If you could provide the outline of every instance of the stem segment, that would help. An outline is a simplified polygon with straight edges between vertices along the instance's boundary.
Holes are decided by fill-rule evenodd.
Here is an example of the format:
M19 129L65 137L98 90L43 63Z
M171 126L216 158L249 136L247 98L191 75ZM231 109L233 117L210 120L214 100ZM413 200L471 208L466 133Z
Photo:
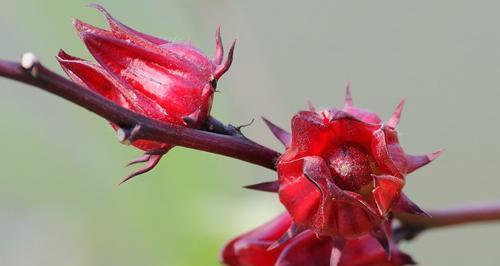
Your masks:
M24 55L21 63L0 60L0 76L26 83L52 93L70 101L120 126L124 132L133 132L133 138L157 141L227 156L275 170L275 165L280 153L256 143L244 137L236 128L222 124L213 118L210 118L207 128L210 132L160 122L146 117L119 106L103 97L49 70L39 63L33 54L28 53ZM500 220L500 202L485 204L480 204L444 210L429 211L432 217L417 216L404 213L394 213L395 218L401 221L401 226L395 230L395 238L399 240L404 239L411 239L423 231L428 229L470 223L495 221ZM126 133L121 141L127 141Z
M245 138L241 136L220 134L164 123L148 118L117 105L111 101L51 71L38 62L32 53L28 53L23 56L22 64L15 62L0 60L0 76L26 83L52 93L70 101L116 124L125 129L132 129L138 125L140 129L134 135L135 139L152 140L204 151L234 158L258 165L269 169L274 170L279 153Z
M493 202L489 203L480 203L441 210L428 211L431 217L413 215L405 213L394 213L395 217L402 222L401 226L395 229L395 238L401 240L409 240L413 238L423 231L430 229L451 226L474 223L500 221L500 202Z

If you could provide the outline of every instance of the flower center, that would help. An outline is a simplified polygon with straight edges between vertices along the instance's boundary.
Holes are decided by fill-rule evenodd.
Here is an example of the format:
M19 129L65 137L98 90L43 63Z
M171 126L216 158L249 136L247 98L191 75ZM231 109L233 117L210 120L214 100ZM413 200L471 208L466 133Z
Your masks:
M364 186L368 184L373 180L371 176L374 164L374 161L369 154L352 145L341 145L343 146L336 147L327 158L334 181L336 185L345 190L356 191L360 190Z

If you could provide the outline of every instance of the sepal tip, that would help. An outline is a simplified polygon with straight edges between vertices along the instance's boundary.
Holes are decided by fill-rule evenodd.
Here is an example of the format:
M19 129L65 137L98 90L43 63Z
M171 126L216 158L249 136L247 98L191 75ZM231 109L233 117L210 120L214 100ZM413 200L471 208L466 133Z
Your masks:
M386 126L388 126L392 128L396 128L398 125L400 121L401 116L404 106L406 99L406 97L402 99L396 107L393 113L389 119L386 123Z
M273 123L264 117L262 115L262 119L273 134L285 147L289 147L291 143L291 134L285 130Z
M279 182L277 181L273 181L269 182L264 182L251 185L244 186L244 188L254 190L277 193L279 190Z
M346 81L346 88L344 104L345 107L352 107L353 105L353 101L350 86L350 80Z

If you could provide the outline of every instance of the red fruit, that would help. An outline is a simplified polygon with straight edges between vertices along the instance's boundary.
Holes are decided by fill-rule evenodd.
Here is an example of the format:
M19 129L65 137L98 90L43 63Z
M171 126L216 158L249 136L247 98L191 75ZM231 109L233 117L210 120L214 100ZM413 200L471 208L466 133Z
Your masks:
M380 228L381 223L387 219L389 213L393 210L424 214L419 208L402 194L406 175L436 158L441 152L420 156L413 156L405 154L399 143L396 131L404 101L399 104L389 121L385 123L374 113L354 107L348 85L344 109L332 108L317 112L311 105L309 111L301 111L292 118L291 135L270 122L266 122L273 132L287 148L277 163L278 181L255 185L249 187L267 191L278 188L279 198L293 218L295 226L313 230L316 234L342 238L351 238L372 232L382 243L385 237L376 232L384 232Z
M213 60L209 58L189 43L175 43L139 32L126 26L112 17L101 5L91 5L104 14L108 21L111 30L106 30L95 27L78 20L74 21L75 28L87 47L99 64L93 63L67 54L61 50L57 58L63 69L73 81L78 83L120 105L133 111L162 122L191 127L197 127L205 121L209 115L218 79L228 70L231 64L234 48L234 42L231 47L226 61L222 64L223 50L219 28L216 33L216 54ZM153 168L164 154L173 146L151 141L136 140L131 143L138 148L145 151L146 155L130 163L147 162L146 166L126 177L124 181L138 174L143 173ZM114 129L118 129L118 125L112 125Z
M268 248L279 239L282 235L286 233L291 224L291 220L289 214L283 213L274 219L263 225L255 229L232 240L225 245L220 255L220 259L224 264L232 266L250 266L254 265L263 266L270 266L274 265L277 258L281 252L285 248L285 244L268 251Z
M270 266L274 265L301 266L306 265L323 266L329 266L332 262L331 257L333 245L331 237L317 237L312 230L307 230L298 235L294 238L274 249L269 249L273 242L279 241L279 237L285 232L292 223L292 219L287 213L283 213L271 221L243 235L238 237L226 244L221 253L221 261L225 264L231 266ZM391 238L392 254L389 259L384 250L371 235L366 235L361 237L348 240L344 243L344 247L339 259L338 265L343 266L370 266L374 265L383 266L391 266L412 265L414 263L410 256L400 251ZM385 225L390 229L390 220Z

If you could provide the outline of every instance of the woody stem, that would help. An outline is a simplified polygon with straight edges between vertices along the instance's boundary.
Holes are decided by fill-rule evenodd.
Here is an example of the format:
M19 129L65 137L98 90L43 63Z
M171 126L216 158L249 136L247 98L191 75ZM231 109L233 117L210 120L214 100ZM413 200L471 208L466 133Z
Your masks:
M22 63L0 60L0 76L1 76L34 86L57 95L78 105L102 117L126 130L130 130L134 128L140 128L134 134L134 139L151 140L227 156L258 165L273 170L277 159L281 154L237 134L233 135L210 132L164 123L151 119L122 107L103 97L49 70L36 60L33 54L24 54Z
M213 118L209 119L209 127L211 132L164 123L146 117L122 107L103 97L51 71L38 62L32 54L25 54L22 63L0 60L0 76L31 85L52 93L72 102L94 113L119 126L126 131L134 131L134 139L142 139L162 142L230 157L258 165L276 171L275 165L280 153L252 141L235 132L233 127L224 125ZM401 226L395 230L395 239L411 239L421 232L428 229L479 222L487 222L500 220L500 202L474 205L442 210L429 211L432 217L425 217L396 212L394 217L401 221Z
M413 215L406 213L394 213L395 217L402 223L399 227L395 229L395 238L399 240L409 240L413 238L423 231L430 229L444 227L467 224L476 223L500 221L500 202L492 202L488 203L478 203L440 210L434 210L428 211L431 217Z

